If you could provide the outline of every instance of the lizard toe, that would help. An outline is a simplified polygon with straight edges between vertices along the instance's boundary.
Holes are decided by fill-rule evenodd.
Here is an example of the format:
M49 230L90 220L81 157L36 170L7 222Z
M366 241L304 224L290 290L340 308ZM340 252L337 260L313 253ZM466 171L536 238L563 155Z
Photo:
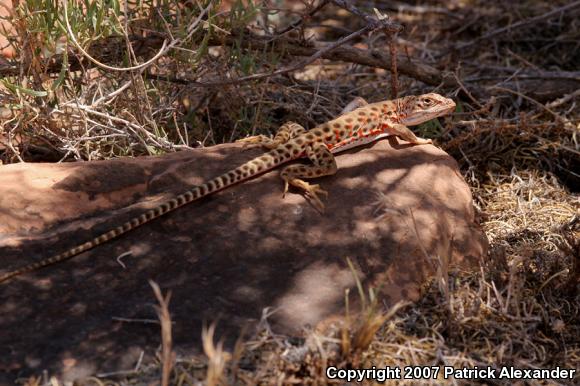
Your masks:
M328 192L324 190L317 184L312 185L308 184L308 185L304 187L306 195L312 203L320 212L324 212L325 208L324 204L320 199L319 195L323 195L328 198Z

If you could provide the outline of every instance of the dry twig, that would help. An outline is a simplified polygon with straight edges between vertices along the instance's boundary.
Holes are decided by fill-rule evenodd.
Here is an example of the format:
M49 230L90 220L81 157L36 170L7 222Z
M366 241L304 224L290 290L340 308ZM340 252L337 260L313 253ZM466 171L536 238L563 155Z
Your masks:
M171 319L169 311L169 303L171 296L171 291L164 297L157 283L151 280L148 281L151 286L158 302L160 306L155 306L156 311L161 324L162 350L161 356L162 370L162 379L161 386L168 386L170 381L171 372L175 361L175 355L172 350L172 334Z
M575 1L575 2L559 7L545 14L531 18L500 28L494 30L469 42L455 45L454 49L459 51L472 46L482 41L487 40L504 33L515 29L527 26L561 15L566 12L570 12L580 7L580 1Z

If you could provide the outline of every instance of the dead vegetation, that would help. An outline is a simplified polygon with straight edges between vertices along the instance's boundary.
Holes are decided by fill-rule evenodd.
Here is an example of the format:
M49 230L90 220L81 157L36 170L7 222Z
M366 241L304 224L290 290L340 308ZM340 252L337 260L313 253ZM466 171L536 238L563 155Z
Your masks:
M302 339L272 335L265 319L260 330L228 353L215 339L211 325L204 331L205 358L172 358L168 308L157 289L165 341L159 363L140 367L132 373L90 380L87 384L137 383L155 379L172 384L331 384L325 373L326 367L353 368L420 366L551 368L580 369L580 200L579 91L580 87L580 1L535 1L511 2L474 0L463 2L320 1L252 2L168 2L154 9L149 2L123 4L94 2L68 9L68 23L55 1L42 1L45 11L36 13L31 1L23 1L14 11L12 44L16 60L0 62L2 85L0 89L0 156L1 162L87 160L151 154L230 141L251 133L271 133L288 119L311 127L336 115L354 97L361 96L370 101L434 90L455 97L459 110L443 124L433 121L418 128L421 136L431 138L457 159L473 192L480 219L492 245L488 260L473 274L440 271L419 303L402 305L387 314L369 297L365 315L324 334L309 330ZM534 381L530 384L577 384L576 380ZM392 17L380 24L372 7ZM453 384L438 377L419 384ZM29 385L49 383L41 377L27 380ZM410 379L396 384L418 384Z

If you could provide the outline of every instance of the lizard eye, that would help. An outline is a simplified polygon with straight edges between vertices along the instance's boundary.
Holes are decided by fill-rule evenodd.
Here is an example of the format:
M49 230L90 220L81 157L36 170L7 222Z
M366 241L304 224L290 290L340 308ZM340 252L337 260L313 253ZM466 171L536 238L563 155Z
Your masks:
M429 106L433 105L436 102L431 98L426 97L425 99L424 97L422 101L424 105L428 107Z

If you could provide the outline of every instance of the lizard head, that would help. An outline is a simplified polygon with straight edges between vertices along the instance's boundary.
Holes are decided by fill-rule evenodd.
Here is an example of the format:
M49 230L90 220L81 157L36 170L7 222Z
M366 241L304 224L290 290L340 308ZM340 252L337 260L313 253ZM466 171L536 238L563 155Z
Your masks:
M454 101L435 93L429 93L418 96L408 96L397 100L397 104L400 118L400 123L407 126L413 126L450 113L454 110L456 105Z

